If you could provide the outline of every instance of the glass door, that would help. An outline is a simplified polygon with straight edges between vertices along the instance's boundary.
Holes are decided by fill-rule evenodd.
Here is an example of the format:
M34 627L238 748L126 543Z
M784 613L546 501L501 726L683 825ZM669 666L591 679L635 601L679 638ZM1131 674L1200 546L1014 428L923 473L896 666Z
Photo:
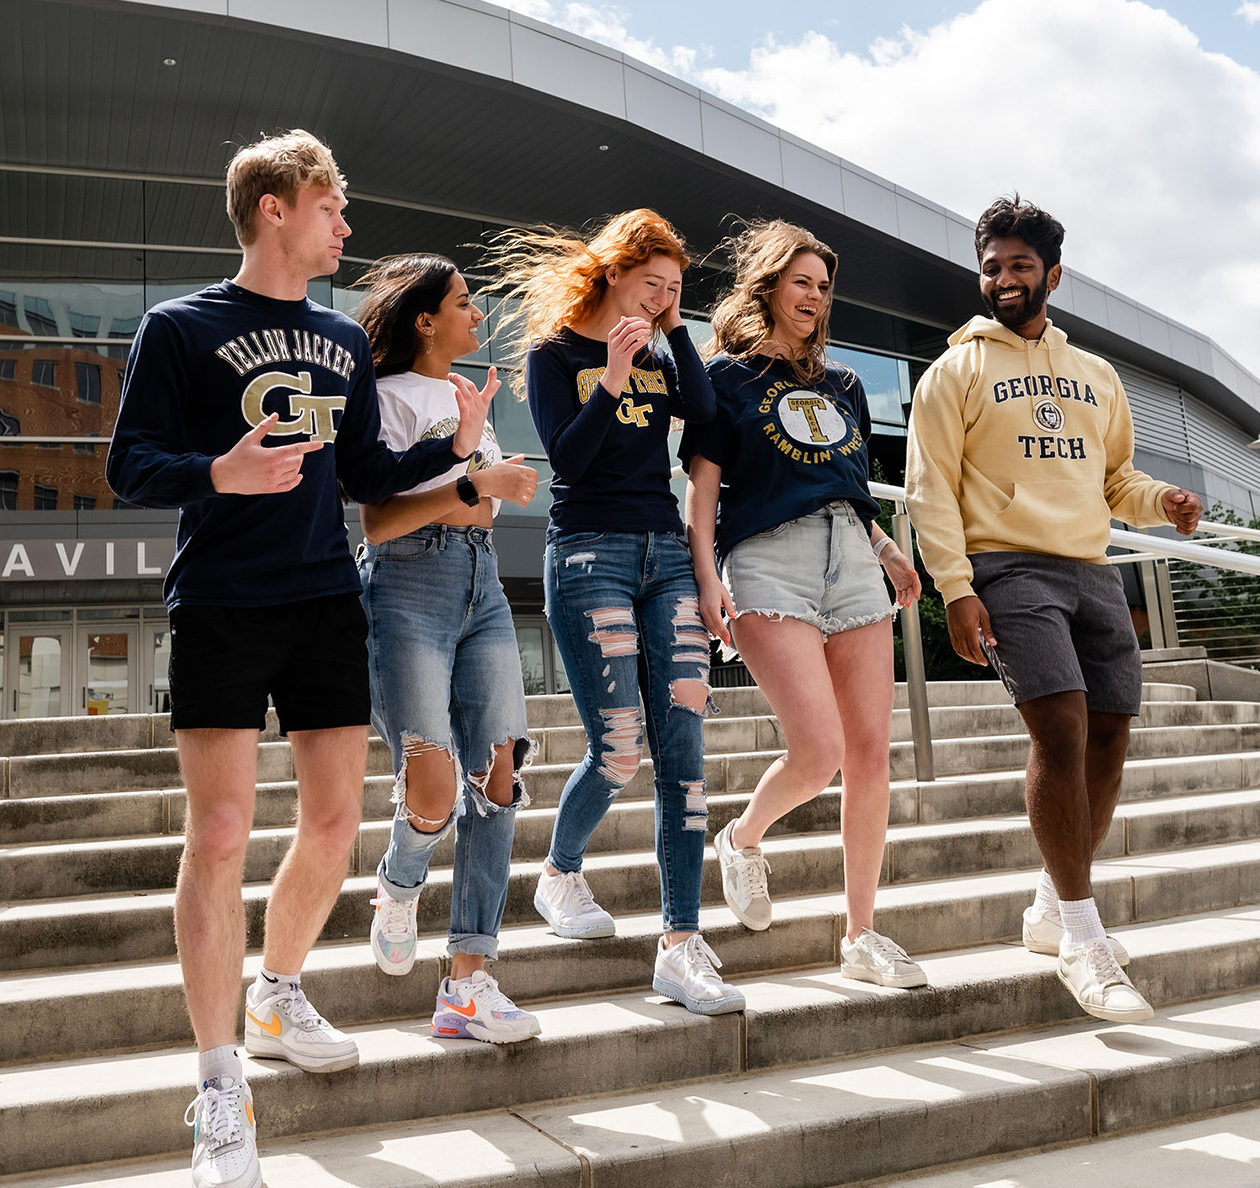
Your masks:
M72 628L68 626L24 625L11 625L7 637L4 717L25 719L63 716L72 712L71 648Z
M98 625L79 624L77 654L79 704L71 709L71 713L93 715L116 714L143 712L138 696L138 624L107 623Z
M147 693L147 704L138 707L139 712L162 714L170 713L169 675L170 645L171 640L169 623L145 623L142 657L143 664L141 681Z

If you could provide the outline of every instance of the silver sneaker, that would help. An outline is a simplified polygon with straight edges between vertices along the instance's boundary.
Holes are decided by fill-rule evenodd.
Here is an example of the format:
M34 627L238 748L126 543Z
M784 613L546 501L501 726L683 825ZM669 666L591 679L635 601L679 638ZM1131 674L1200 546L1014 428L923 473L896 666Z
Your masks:
M580 939L613 936L615 932L615 920L596 903L588 885L580 872L549 874L545 867L540 874L533 905L557 936Z
M856 941L850 942L845 936L841 943L842 960L841 967L842 976L887 987L909 988L927 985L927 976L918 964L911 960L905 950L891 940L868 928L863 930Z
M185 1123L194 1128L194 1147L191 1172L194 1188L260 1188L262 1177L256 1146L256 1128L251 1091L245 1082L225 1076L214 1078L206 1083L186 1111Z
M1145 1021L1154 1015L1153 1009L1135 988L1119 965L1105 940L1094 940L1076 946L1065 936L1061 944L1057 971L1059 979L1087 1014L1106 1020L1121 1023Z
M1058 956L1065 931L1060 916L1055 913L1037 913L1031 905L1023 912L1022 942L1029 951L1045 955ZM1127 966L1130 959L1126 949L1117 938L1108 934L1107 941L1118 964L1122 967Z
M745 1009L745 997L737 988L722 981L717 971L723 963L698 933L692 935L685 941L667 949L663 936L658 943L653 982L653 991L681 1003L694 1013L705 1015L722 1014Z
M772 904L768 893L767 878L770 868L759 847L736 849L731 842L730 837L734 824L732 820L714 838L714 847L721 871L723 894L728 907L743 924L750 929L760 931L769 928L772 916Z
M257 981L247 990L244 1035L246 1052L255 1057L284 1059L307 1072L331 1072L353 1067L360 1061L357 1046L350 1037L332 1027L309 1002L298 983L282 982L272 986Z

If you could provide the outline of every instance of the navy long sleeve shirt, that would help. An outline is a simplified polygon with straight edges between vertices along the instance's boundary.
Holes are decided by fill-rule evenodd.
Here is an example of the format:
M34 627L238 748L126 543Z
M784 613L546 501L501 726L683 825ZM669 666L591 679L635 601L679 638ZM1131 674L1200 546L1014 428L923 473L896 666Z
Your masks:
M674 359L651 347L640 352L623 391L614 395L601 383L608 358L607 342L581 336L566 327L555 337L532 347L526 361L526 382L530 412L554 472L549 537L581 531L683 532L676 499L670 487L669 430L673 415L697 424L711 420L717 407L713 387L685 327L678 327L667 336Z
M310 302L272 299L225 281L190 296L157 305L143 319L131 351L106 469L110 487L126 502L148 507L180 509L176 554L163 589L168 609L180 605L265 606L360 590L349 549L338 483L357 501L371 504L455 466L450 437L420 442L401 455L380 443L380 424L370 348L363 329L346 316ZM262 443L269 448L315 439L330 444L303 457L301 482L289 492L260 495L217 494L211 482L210 465L274 411L281 416Z

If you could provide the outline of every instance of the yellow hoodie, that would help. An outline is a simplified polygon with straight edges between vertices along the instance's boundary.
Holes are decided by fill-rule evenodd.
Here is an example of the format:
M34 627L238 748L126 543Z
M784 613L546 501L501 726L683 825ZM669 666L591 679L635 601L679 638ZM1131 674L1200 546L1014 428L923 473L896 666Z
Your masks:
M916 388L909 428L906 483L908 504L924 561L946 603L974 594L969 553L1022 550L1104 564L1112 517L1141 528L1169 522L1160 504L1163 492L1175 488L1132 468L1134 441L1129 405L1118 376L1107 361L1069 345L1065 334L1048 322L1040 341L1028 341L991 318L976 317L949 338L950 347L926 372Z

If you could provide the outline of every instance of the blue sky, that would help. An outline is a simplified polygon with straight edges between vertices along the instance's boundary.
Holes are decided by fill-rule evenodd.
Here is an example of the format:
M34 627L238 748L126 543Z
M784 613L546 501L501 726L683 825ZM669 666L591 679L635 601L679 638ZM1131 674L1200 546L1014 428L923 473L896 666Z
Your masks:
M719 3L670 0L498 0L646 61L971 219L996 195L1016 189L1060 218L1068 229L1064 263L1208 335L1260 376L1260 125L1260 0L952 0L904 0L878 4L848 0L804 0L793 5L734 0Z

